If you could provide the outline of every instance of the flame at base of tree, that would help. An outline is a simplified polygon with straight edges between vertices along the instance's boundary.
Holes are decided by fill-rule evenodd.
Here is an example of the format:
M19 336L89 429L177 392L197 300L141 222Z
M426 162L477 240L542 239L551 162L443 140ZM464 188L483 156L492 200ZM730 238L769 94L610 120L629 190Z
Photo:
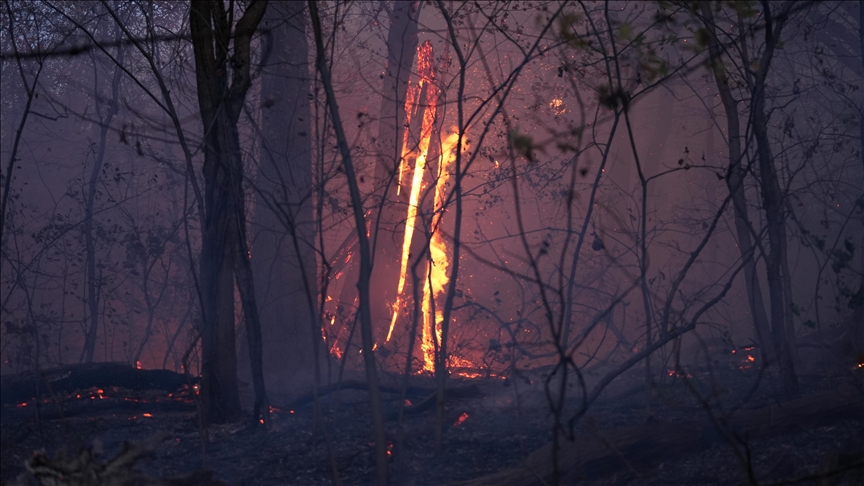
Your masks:
M395 301L392 305L386 343L391 341L400 318L409 314L407 307L411 300L405 287L411 258L412 243L416 245L415 233L422 230L422 235L429 238L425 264L416 284L421 290L422 296L415 305L420 305L421 321L419 356L423 362L417 373L434 372L436 353L440 349L443 310L452 263L452 253L442 231L452 165L455 161L460 134L456 127L452 127L446 136L436 137L441 146L429 154L438 114L437 107L439 92L435 82L435 71L432 44L428 41L417 47L417 83L409 82L404 109L406 128L403 133L398 170L398 183L395 188L397 197L404 190L408 191L408 203L405 212L405 226L401 249L399 273ZM343 326L337 333L332 327L337 316L329 314L331 329L324 337L330 354L340 359L347 351L348 341L339 346L347 326ZM425 190L433 190L434 183L434 196L431 217L424 219L420 210ZM449 367L476 368L470 360L452 354L446 358ZM463 133L463 152L466 147Z
M422 113L422 122L416 152L412 146L410 129L405 130L399 164L399 183L396 190L399 195L412 153L416 153L410 187L396 298L392 308L391 320L386 339L390 341L403 307L403 296L414 234L418 227L417 217L427 169L436 169L434 205L431 221L428 228L430 236L428 258L421 284L423 290L422 305L423 320L421 337L422 371L434 371L435 354L440 345L443 310L443 299L448 281L448 271L451 264L448 249L440 230L447 195L446 190L450 172L449 167L455 158L453 151L459 139L459 133L455 130L442 142L439 160L429 160L429 149L437 114L438 91L436 85L432 44L426 41L417 48L418 83L409 86L405 104L406 127L410 127L413 120Z
M424 319L421 348L423 355L424 371L434 372L435 349L440 345L441 335L441 325L443 317L443 299L446 293L446 286L449 281L448 271L450 266L450 253L441 232L441 223L447 196L446 191L450 173L449 167L455 159L455 150L459 137L459 133L451 133L442 144L441 158L438 168L434 204L434 211L431 224L431 235L429 245L429 260L426 267L426 277L424 281L423 313Z

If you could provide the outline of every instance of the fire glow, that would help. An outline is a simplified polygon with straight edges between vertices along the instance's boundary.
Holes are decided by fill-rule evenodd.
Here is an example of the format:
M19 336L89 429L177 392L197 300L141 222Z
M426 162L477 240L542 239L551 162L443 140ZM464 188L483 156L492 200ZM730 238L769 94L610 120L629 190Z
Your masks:
M454 423L453 426L458 426L462 424L468 419L469 415L467 412L463 412Z
M409 86L405 109L406 121L406 126L410 126L411 119L415 111L420 108L419 103L425 92L428 105L423 113L422 124L412 180L403 241L399 279L397 289L397 295L390 326L387 334L386 341L390 342L402 302L401 296L404 289L412 239L415 228L416 218L423 177L427 163L427 157L433 126L437 112L437 91L433 83L432 46L428 41L418 47L417 55L418 59L419 80L416 87ZM401 190L403 171L407 169L408 159L412 152L410 145L410 133L407 129L404 134L402 147L399 172L399 184L397 184L397 196Z
M424 174L436 168L433 214L430 224L429 258L422 281L423 294L422 303L423 320L421 350L423 357L423 371L433 372L435 350L441 338L441 321L443 317L443 306L437 302L444 294L449 280L448 273L451 264L449 251L440 231L447 195L446 191L450 173L449 167L455 159L454 151L461 136L455 129L443 140L438 160L429 160L429 149L437 114L438 91L434 83L434 73L432 44L427 41L418 47L417 56L419 80L415 85L409 87L405 105L406 126L410 126L412 119L422 115L420 135L416 148L412 147L410 133L407 129L403 136L397 193L400 194L405 172L410 171L410 160L415 154L413 170L410 180L409 204L406 213L406 222L402 245L399 280L386 341L390 342L403 305L403 295L414 233L417 228L417 213L423 187Z

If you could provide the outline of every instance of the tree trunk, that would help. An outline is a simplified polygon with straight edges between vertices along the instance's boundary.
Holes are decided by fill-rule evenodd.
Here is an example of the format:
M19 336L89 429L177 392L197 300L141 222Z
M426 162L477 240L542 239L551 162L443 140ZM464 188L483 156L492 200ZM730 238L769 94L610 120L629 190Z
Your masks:
M311 115L308 96L311 88L305 22L305 4L300 2L285 2L271 4L262 22L269 33L265 41L271 46L264 50L266 65L261 87L263 143L256 186L256 200L251 253L256 293L260 309L264 342L264 367L270 386L287 386L288 380L311 380L314 363L313 349L321 343L314 303L317 295L316 258L314 250L315 224L312 205Z
M204 129L205 157L203 171L205 182L205 212L202 223L202 249L200 263L202 314L202 378L201 387L204 421L209 422L235 421L240 414L235 343L234 310L234 267L243 264L234 258L246 258L237 254L241 248L246 248L245 233L241 227L243 210L242 167L237 122L250 84L249 53L250 40L266 9L267 1L252 1L235 25L230 25L229 19L233 19L221 1L196 0L191 3L190 22L195 58L198 99ZM257 326L257 313L247 311L247 325ZM252 351L253 359L260 359L260 354ZM233 54L228 52L233 38ZM230 86L228 82L229 68L232 76ZM243 300L251 298L247 292Z
M253 412L253 424L260 422L267 427L270 426L269 406L264 379L263 366L263 356L262 331L256 298L253 274L250 261L245 229L245 219L242 205L237 214L239 237L236 242L235 262L236 282L240 295L246 327L251 370L255 397Z
M105 157L107 136L111 123L118 112L119 88L120 82L123 72L121 68L123 53L122 48L118 41L117 46L116 63L111 86L111 98L104 118L100 116L99 144L87 188L87 198L85 204L84 231L86 259L87 302L89 314L89 324L85 338L85 342L79 362L91 363L94 359L95 349L98 333L99 313L98 313L100 286L99 278L96 271L97 267L95 241L93 233L93 219L96 191L96 187ZM119 28L115 27L115 39L121 38ZM99 87L97 82L96 88L98 92ZM97 91L96 98L100 97ZM96 67L94 58L94 71Z
M330 113L349 189L359 246L360 260L360 273L357 285L359 297L359 310L363 358L369 390L370 404L370 412L374 437L377 481L380 486L387 485L388 467L387 441L383 418L383 412L377 366L373 350L372 318L370 311L370 282L372 267L369 239L367 235L366 220L359 188L357 176L337 105L328 63L326 58L320 20L315 0L310 0L308 4L316 43L316 66L325 89L327 105Z
M744 187L744 179L747 171L741 164L742 156L740 120L736 101L731 92L723 65L720 48L717 40L712 8L708 3L702 3L701 7L707 29L711 35L709 39L709 53L715 79L727 119L727 125L729 152L729 167L727 173L726 182L732 197L737 241L738 247L745 264L744 271L749 306L753 323L755 337L760 346L761 354L764 364L775 361L768 320L757 275L755 261L753 257L755 250L751 234L752 228L749 217Z
M766 25L765 32L766 44L753 80L751 111L754 137L757 143L757 154L759 170L759 180L769 243L769 250L765 255L771 312L771 328L775 352L777 356L785 394L789 398L797 397L800 393L793 358L794 337L787 314L791 303L787 299L788 278L786 248L785 207L767 131L768 118L765 111L765 95L766 79L776 43L783 25L782 21L773 24L770 11L766 2L764 16Z
M371 231L374 267L371 280L376 292L372 313L373 323L389 324L392 310L391 304L395 301L400 270L402 246L405 228L405 211L408 206L408 185L399 192L399 172L405 128L405 105L406 95L418 44L418 24L419 6L417 1L397 0L390 12L390 25L387 41L387 64L384 75L377 141L378 155L374 176L374 204ZM422 119L422 111L415 119Z

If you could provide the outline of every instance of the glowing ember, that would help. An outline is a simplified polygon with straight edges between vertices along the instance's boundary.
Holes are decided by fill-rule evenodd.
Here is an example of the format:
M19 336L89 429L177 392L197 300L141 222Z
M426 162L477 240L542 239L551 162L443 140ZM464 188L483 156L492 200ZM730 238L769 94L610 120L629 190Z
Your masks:
M668 376L673 377L689 378L693 378L691 374L678 371L674 369L671 369L667 371L668 375Z
M468 412L463 412L454 423L453 426L458 426L465 422L469 416Z
M485 376L483 373L477 372L461 371L456 373L456 376L458 376L462 378L474 379L479 378Z
M142 416L145 417L150 418L154 416L150 413L143 413Z

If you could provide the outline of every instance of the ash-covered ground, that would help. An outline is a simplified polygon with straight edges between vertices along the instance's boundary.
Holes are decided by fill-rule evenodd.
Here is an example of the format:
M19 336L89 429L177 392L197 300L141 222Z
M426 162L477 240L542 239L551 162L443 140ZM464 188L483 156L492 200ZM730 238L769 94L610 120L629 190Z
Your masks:
M212 470L214 478L231 485L357 485L374 483L374 460L366 392L361 389L346 389L320 397L318 414L314 402L273 393L274 414L271 430L249 426L251 416L241 423L210 426L203 438L192 399L182 393L170 396L160 391L103 390L88 389L54 400L3 405L2 423L2 479L5 485L24 473L24 464L37 449L54 456L61 450L72 452L95 444L106 460L121 451L125 441L138 442L164 430L168 435L151 456L140 461L137 467L149 477L168 477L203 469ZM553 419L540 374L515 377L455 380L450 385L464 392L447 401L442 450L435 451L436 409L404 415L402 430L398 429L399 394L385 393L391 451L391 485L442 485L475 479L513 467L551 440ZM768 437L726 438L689 451L653 450L649 461L629 461L625 450L618 459L564 479L564 484L747 484L862 484L864 473L864 408L861 413L821 419L819 426L795 428ZM719 420L779 403L770 378L753 369L727 368L691 372L690 376L666 376L649 389L645 384L643 372L635 370L617 379L574 425L572 433L602 435L633 425ZM862 374L854 370L844 373L802 375L801 388L810 396L843 386L861 389ZM413 379L408 400L416 403L432 382ZM565 420L578 410L581 402L576 398L566 403Z

